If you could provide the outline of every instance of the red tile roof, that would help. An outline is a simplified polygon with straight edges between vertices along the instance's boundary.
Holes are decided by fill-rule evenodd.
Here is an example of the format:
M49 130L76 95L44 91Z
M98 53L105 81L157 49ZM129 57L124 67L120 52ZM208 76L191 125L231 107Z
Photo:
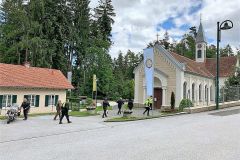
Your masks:
M34 67L26 67L21 65L17 65L7 64L0 63L0 87L14 87L35 88L39 88L60 89L73 89L73 87L62 73L60 70L51 69Z
M221 57L219 63L220 68L219 69L219 73L220 77L228 77L234 74L237 61L237 57L235 56L232 56L228 57ZM207 69L215 76L216 76L216 58L209 58L205 60L207 61L206 62L205 64Z
M181 63L185 63L186 69L186 71L192 73L207 77L212 78L214 78L216 75L216 59L214 58L207 58L205 62L204 63L198 62L197 62L186 57L180 55L176 53L171 53L174 58ZM234 74L235 68L237 61L237 57L235 56L231 56L233 57L221 57L220 60L220 77L227 77L233 74Z

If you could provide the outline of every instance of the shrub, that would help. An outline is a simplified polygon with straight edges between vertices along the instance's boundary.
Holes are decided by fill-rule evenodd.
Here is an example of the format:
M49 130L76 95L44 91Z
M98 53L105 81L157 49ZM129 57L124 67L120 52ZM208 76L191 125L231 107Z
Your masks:
M175 106L175 95L173 91L171 94L171 109L174 110Z
M93 99L91 98L87 98L86 100L86 104L89 105L91 105L93 103Z
M191 100L187 99L182 99L179 106L179 111L183 111L184 108L193 107L193 102L192 104Z
M72 108L72 111L79 111L80 108L76 106L72 106L71 110Z

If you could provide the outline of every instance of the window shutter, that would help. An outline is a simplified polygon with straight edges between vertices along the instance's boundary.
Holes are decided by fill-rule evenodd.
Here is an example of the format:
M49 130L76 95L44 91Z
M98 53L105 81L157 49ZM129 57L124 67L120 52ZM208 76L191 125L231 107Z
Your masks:
M17 103L17 95L12 95L12 104Z
M55 107L57 104L59 96L57 95L55 95Z
M39 107L39 103L40 95L36 95L36 100L35 107Z
M25 97L28 101L29 100L29 96L28 95L24 95L24 99Z
M49 96L47 95L45 95L45 107L49 106L48 105Z
M3 95L0 95L0 108L2 108L2 103Z

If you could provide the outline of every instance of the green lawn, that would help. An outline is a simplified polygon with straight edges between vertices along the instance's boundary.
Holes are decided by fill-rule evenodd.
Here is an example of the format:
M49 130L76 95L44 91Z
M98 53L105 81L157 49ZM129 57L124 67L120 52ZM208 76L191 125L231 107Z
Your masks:
M77 111L71 111L73 112L69 112L69 114L70 116L79 117L94 116L99 115L99 114L95 112L96 113L90 113L86 111L81 112Z
M69 115L72 116L79 117L94 116L99 115L99 113L98 112L103 110L103 107L102 106L98 106L95 110L95 113L90 113L86 111L78 112L80 111L75 111L69 112ZM112 110L112 109L111 105L109 108L108 106L108 110Z
M103 111L103 107L102 106L98 106L96 109L96 112L101 111ZM107 108L109 109L107 110L112 110L112 106L111 106Z
M121 122L132 121L143 120L157 118L171 116L179 114L185 114L184 112L180 112L176 111L177 112L164 112L159 115L151 116L133 117L135 116L129 117L116 117L105 120L104 122Z
M116 117L109 119L108 119L103 122L119 122L134 121L141 120L150 119L162 117L161 115L157 115L159 116L154 116L140 117Z
M0 116L0 120L5 120L6 118L6 116Z
M168 110L164 111L161 111L161 114L165 115L172 114L180 113L182 111L176 110Z

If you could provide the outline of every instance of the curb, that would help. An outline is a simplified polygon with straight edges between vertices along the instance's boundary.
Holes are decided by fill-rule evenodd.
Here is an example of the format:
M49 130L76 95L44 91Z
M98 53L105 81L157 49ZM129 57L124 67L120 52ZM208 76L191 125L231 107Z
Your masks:
M113 120L109 119L102 122L128 122L133 121L146 120L160 118L174 116L186 114L190 114L186 112L178 112L180 113L175 113L166 115L162 115L149 117L134 117L137 118L141 118L139 119L133 119L119 120Z

